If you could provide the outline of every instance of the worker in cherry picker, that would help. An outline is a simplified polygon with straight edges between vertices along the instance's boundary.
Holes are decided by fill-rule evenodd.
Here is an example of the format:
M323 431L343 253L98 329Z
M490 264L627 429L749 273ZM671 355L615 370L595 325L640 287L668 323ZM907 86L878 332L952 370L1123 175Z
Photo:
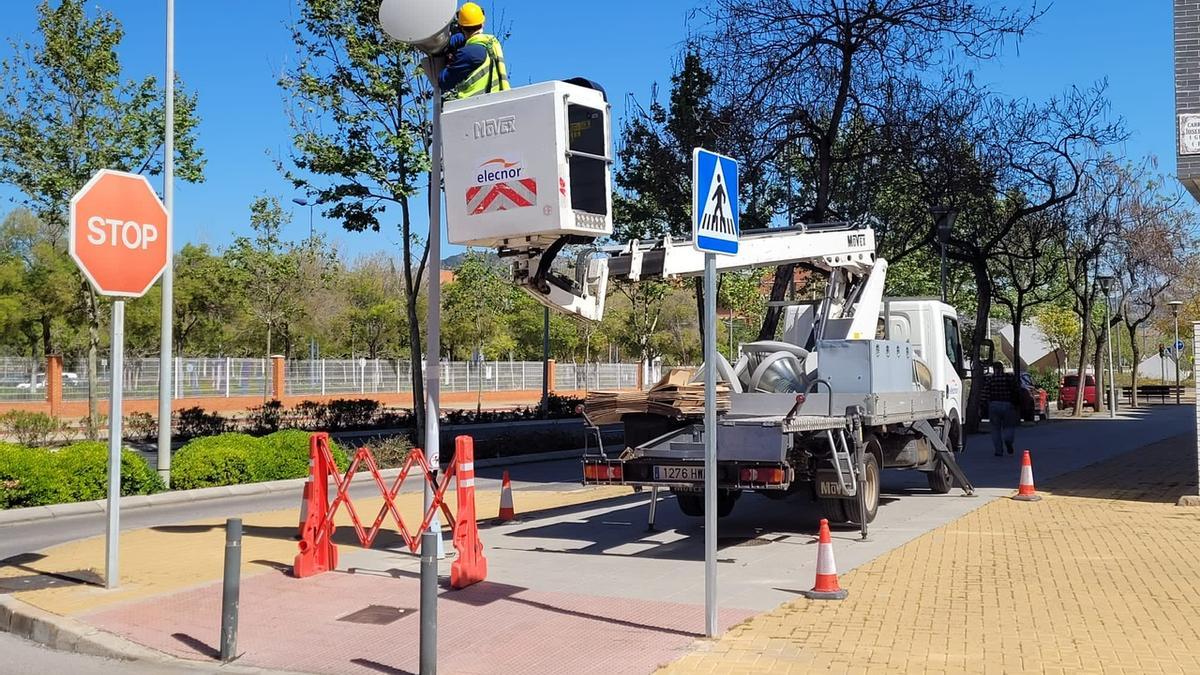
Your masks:
M510 86L503 51L499 41L495 36L483 32L486 17L481 7L473 2L466 2L457 13L458 31L451 35L449 47L449 63L439 75L439 85L449 98L463 99L482 94L509 90Z

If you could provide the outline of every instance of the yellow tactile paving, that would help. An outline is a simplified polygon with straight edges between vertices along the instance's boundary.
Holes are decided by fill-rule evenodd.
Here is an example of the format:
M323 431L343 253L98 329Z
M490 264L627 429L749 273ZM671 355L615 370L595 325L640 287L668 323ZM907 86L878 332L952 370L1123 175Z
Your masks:
M224 519L209 519L182 525L122 532L120 540L121 586L111 591L95 585L70 584L13 593L19 599L60 615L84 614L117 603L148 598L219 580L223 569L224 543ZM299 499L295 509L250 514L243 517L243 575L261 574L281 565L291 565L298 548L293 536L298 527ZM53 575L99 580L103 570L105 551L103 536L56 546L40 553L41 558L18 564L0 564L0 579ZM613 486L563 491L522 490L515 493L517 515L628 495L630 488ZM399 495L396 502L410 530L419 525L421 493ZM499 506L499 491L476 491L476 507L482 521L495 516ZM370 527L383 502L378 498L354 503L366 528ZM337 541L353 536L345 508L339 510ZM389 516L375 546L381 545L394 526ZM448 498L453 507L454 500L452 488Z
M842 585L852 591L843 602L794 601L736 627L718 641L698 643L693 652L663 670L672 673L926 673L1200 673L1200 509L1182 509L1172 505L1196 470L1187 460L1193 438L1160 444L1057 480L1041 503L998 500L841 577Z

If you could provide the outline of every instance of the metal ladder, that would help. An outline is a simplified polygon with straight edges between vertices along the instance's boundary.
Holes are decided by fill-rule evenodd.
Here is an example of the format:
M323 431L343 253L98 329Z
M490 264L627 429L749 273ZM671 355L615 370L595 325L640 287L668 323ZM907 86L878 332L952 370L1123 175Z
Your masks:
M835 436L835 430L827 430L826 433L831 452L832 463L844 494L851 497L858 495L858 481L855 458L844 429L838 429Z
M968 495L974 495L975 489L955 459L954 454L948 446L945 439L933 429L927 420L920 420L912 425L912 428L926 437L933 447L938 457L947 467L958 486Z

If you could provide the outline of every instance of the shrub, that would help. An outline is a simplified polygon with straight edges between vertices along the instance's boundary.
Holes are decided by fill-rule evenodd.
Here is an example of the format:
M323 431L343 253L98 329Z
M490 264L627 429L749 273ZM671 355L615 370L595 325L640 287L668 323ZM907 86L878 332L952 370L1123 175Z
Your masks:
M402 434L378 439L372 442L369 447L378 467L382 469L402 467L413 447L412 443L407 436Z
M178 489L188 489L250 483L263 480L264 466L271 453L262 440L245 434L228 433L193 440L181 448L175 455L172 466L172 485Z
M108 449L106 443L82 442L54 451L37 448L27 448L11 444L0 444L0 508L17 508L104 498L107 494L107 471ZM126 449L122 453L122 470L121 492L123 496L138 494L150 494L165 489L161 479L139 455Z
M260 439L265 447L268 456L264 460L266 465L263 480L278 480L304 477L309 474L310 446L310 432L292 429L278 431ZM343 471L349 464L346 451L336 443L331 440L330 451L338 468Z
M70 501L85 501L105 498L107 494L107 477L108 447L105 443L89 441L74 444L50 453L66 478ZM140 455L128 449L123 449L121 457L121 496L152 494L164 490L165 486L159 476Z
M325 403L307 400L296 405L288 411L289 424L295 428L316 430L325 428L328 418L328 408Z
M185 439L216 436L227 430L228 422L218 413L209 413L199 407L193 407L178 411L176 423L176 436Z
M157 420L150 413L140 412L134 412L126 416L124 421L125 437L128 440L144 442L151 442L157 438L158 430Z
M14 444L0 443L0 509L29 507L68 501L68 491L65 478L60 467L53 460L48 450L22 447Z
M407 409L387 408L380 411L376 416L374 426L381 429L400 429L411 428L415 426L415 419L412 411Z
M569 418L573 418L578 417L577 407L585 402L583 398L562 396L554 394L549 394L547 401L547 417L552 419Z
M328 402L327 407L327 419L323 420L330 431L356 429L364 428L370 425L381 406L378 401L370 399L338 399Z
M277 400L272 400L261 405L250 409L247 420L250 433L257 435L265 435L278 431L281 427L284 409L282 403Z
M102 438L102 433L107 427L107 415L98 415L94 422L90 415L80 419L79 428L82 429L86 438L93 441L98 441Z
M54 418L43 413L14 410L0 415L0 430L16 438L18 443L25 446L42 446L48 444L61 430L61 424Z

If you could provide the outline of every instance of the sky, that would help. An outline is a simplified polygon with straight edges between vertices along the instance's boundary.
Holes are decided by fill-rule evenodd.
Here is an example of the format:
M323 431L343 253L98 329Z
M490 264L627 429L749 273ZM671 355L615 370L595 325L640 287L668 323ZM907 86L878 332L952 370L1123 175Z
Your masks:
M286 27L298 12L299 0L176 0L176 70L189 89L199 93L199 139L208 159L204 184L175 183L175 244L205 243L220 247L248 231L249 204L256 195L274 195L295 211L287 235L297 240L308 235L309 210L290 201L299 194L281 177L274 160L287 158L290 136L283 97L275 82L295 53ZM1157 154L1162 172L1174 171L1174 128L1172 7L1170 2L1131 2L1127 0L1057 0L1019 44L1009 44L998 61L975 65L980 80L1006 96L1042 100L1074 85L1084 87L1107 79L1113 115L1124 117L1131 135L1123 150L1131 158ZM702 26L692 8L706 4L685 0L604 0L583 3L541 0L482 3L489 16L510 25L513 35L504 45L513 86L582 75L606 86L618 121L624 113L628 94L645 103L656 81L666 91L677 54L688 35ZM122 21L126 34L119 54L128 79L165 72L165 0L90 0L89 8L101 7ZM316 212L313 224L350 256L399 251L396 231L349 233ZM37 3L32 0L0 0L0 35L7 40L34 39ZM0 186L0 199L10 200L17 196L10 187ZM456 253L456 247L445 247L444 256ZM0 55L8 56L9 46L2 45Z

